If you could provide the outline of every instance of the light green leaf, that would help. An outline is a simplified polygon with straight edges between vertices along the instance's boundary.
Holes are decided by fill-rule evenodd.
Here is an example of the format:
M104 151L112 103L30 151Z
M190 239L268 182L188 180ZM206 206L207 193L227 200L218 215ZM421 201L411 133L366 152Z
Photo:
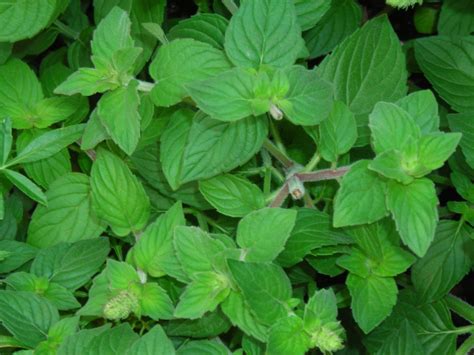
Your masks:
M57 244L61 242L73 242L85 239L96 238L104 231L104 225L98 219L95 214L91 209L89 176L77 173L70 173L60 178L54 182L46 193L48 203L48 207L38 206L32 216L28 229L28 243L37 247L43 248Z
M171 319L173 316L173 304L166 291L162 288L156 283L145 283L142 288L139 303L140 301L140 307L142 314L147 316L157 321L161 319Z
M470 270L470 259L467 252L472 245L472 241L469 241L469 236L472 231L468 226L460 229L457 221L441 221L438 225L434 241L423 258L419 259L412 268L411 277L416 290L420 298L425 302L430 302L439 299L447 294L453 287L459 283L462 279Z
M108 14L99 24L94 32L93 39L91 43L91 47L93 56L93 60L96 65L98 61L105 61L112 64L113 56L118 50L132 47L134 46L134 42L130 34L131 28L131 22L127 12L118 7L114 7Z
M349 274L346 283L352 298L351 305L353 316L360 328L367 334L380 324L383 320L389 316L393 307L396 303L398 290L395 282L393 278L385 278L374 276L374 275L367 278L360 277L353 274Z
M290 235L291 231L295 224L297 212L292 210L277 208L265 208L260 210L252 212L246 216L239 222L237 230L237 243L242 249L242 259L251 262L269 262L275 259L284 248L286 242Z
M473 14L474 10L474 4L468 0L445 0L442 5L439 17L438 26L438 32L442 35L457 35L466 36L471 34L474 30L474 18Z
M140 122L141 118L138 111L140 100L136 87L136 81L135 84L130 84L126 87L122 87L107 93L100 99L97 105L97 113L104 128L112 139L127 155L131 155L136 148L140 137Z
M0 123L0 164L4 165L7 160L11 150L12 144L12 122L10 118L4 118Z
M119 83L116 77L108 71L103 69L85 68L79 68L78 70L67 77L66 81L62 82L59 86L54 89L55 94L69 95L80 94L86 96L90 96L97 93L101 93L118 88L119 87Z
M75 290L85 284L99 269L103 264L110 250L108 239L104 238L99 238L81 241L71 244L62 243L42 250L39 252L31 267L31 272L38 276L43 276L48 278L52 282L58 283L70 290Z
M150 224L140 238L127 255L135 265L153 277L159 277L167 274L181 281L187 281L188 279L184 273L174 252L173 239L174 231L177 226L185 226L185 221L182 206L179 201L165 213L162 215L152 224Z
M171 40L178 38L191 38L197 41L207 43L218 49L224 49L225 32L228 25L228 21L226 18L214 13L199 13L187 19L182 20L176 25L171 28L167 35L167 37Z
M40 100L34 109L35 116L26 118L22 124L23 128L29 126L28 128L34 127L41 128L46 128L57 122L63 121L69 118L80 109L82 101L80 96L75 96L71 97L51 97Z
M438 93L453 109L459 112L474 112L474 76L472 72L472 63L474 60L474 39L469 36L461 37L435 36L419 39L415 43L415 51L416 59L422 71Z
M461 149L470 167L474 168L474 120L472 114L449 114L448 117L449 126L453 131L462 133L462 138L460 143Z
M262 65L270 65L276 67L285 67L294 64L302 47L301 31L297 21L295 6L291 0L263 0L257 2L253 1L243 2L237 12L232 18L226 32L225 43L226 52L231 61L237 66L258 68Z
M258 98L255 92L255 88L259 77L248 70L240 68L235 68L219 75L205 80L192 82L186 86L188 92L199 108L214 119L222 121L237 121L252 115L256 116L267 112L270 108L270 97Z
M297 18L298 23L303 31L308 30L315 26L323 17L331 7L331 2L324 0L294 0Z
M221 308L224 313L234 325L240 328L243 332L256 339L263 342L266 342L267 336L267 328L257 319L244 299L242 294L234 291L231 291L228 297L221 303Z
M218 240L212 238L203 231L195 227L176 226L174 234L174 245L177 256L185 272L193 279L196 273L214 271L218 259L223 258L222 252L225 250L224 244Z
M229 268L236 283L243 294L245 300L259 320L266 325L272 325L281 318L287 316L289 308L287 304L292 294L291 283L283 269L277 265L265 263L251 263L232 260L228 260Z
M181 346L179 348L176 353L178 355L190 355L201 354L224 355L228 355L230 351L222 342L207 340L193 340L187 342Z
M332 83L336 99L344 102L356 116L359 129L359 144L366 144L368 133L366 126L368 114L372 111L376 103L382 101L393 102L405 96L407 89L406 85L407 73L405 62L405 56L401 49L401 45L386 16L381 16L367 22L363 27L344 40L331 55L327 56L318 70L322 78Z
M344 103L340 101L336 101L333 105L332 109L328 117L320 123L320 143L319 148L321 156L327 161L332 162L337 162L338 157L348 152L356 142L357 138L357 124L354 115Z
M406 111L415 121L419 127L422 134L425 134L438 131L440 122L438 110L438 103L432 91L428 90L420 90L422 91L417 91L397 101L396 104Z
M40 204L47 205L47 197L39 187L25 176L15 171L7 169L3 169L2 172L5 177L20 190L26 195L33 200L39 202Z
M141 282L137 272L134 267L125 262L108 259L106 267L104 270L108 283L108 289L112 291L119 290L128 290L131 284Z
M67 317L63 318L57 322L49 329L48 334L48 341L53 342L62 343L66 337L74 335L77 331L79 327L79 319L78 315L73 317Z
M255 210L262 209L265 205L265 199L263 194L259 187L253 184L245 178L229 174L223 174L207 180L199 181L199 188L200 191L206 199L218 212L231 217L242 217Z
M333 94L331 85L326 81L321 79L315 71L311 71L301 66L294 66L286 72L289 83L289 91L286 93L285 98L277 103L291 122L297 125L303 125L308 126L317 125L326 118L331 110L333 102Z
M399 247L391 246L384 246L382 252L383 254L382 259L373 269L373 273L378 276L385 277L394 277L408 270L411 265L415 262L416 258L410 253Z
M390 179L393 179L401 183L406 184L410 183L415 179L409 174L410 172L404 166L404 162L403 155L400 151L391 149L384 152L376 156L374 160L369 164L369 169L378 173Z
M58 310L48 301L35 294L30 292L10 291L2 290L0 293L0 320L5 328L17 339L23 344L33 348L40 342L46 339L46 336L50 327L59 320Z
M304 311L304 328L311 332L317 330L320 326L324 326L324 324L336 321L338 313L336 295L332 289L322 289L315 292L309 299Z
M378 154L380 154L389 150L402 150L411 139L417 141L420 136L420 129L417 125L412 117L404 110L394 104L382 102L375 105L374 111L370 114L369 123L372 135L374 151Z
M184 183L200 179L205 179L233 169L245 163L260 149L267 134L267 121L261 117L248 117L237 122L228 123L214 120L199 112L193 117L192 111L180 110L174 114L161 138L161 159L164 173L171 187L175 190Z
M85 125L79 124L53 130L47 132L34 139L14 158L6 162L6 166L10 166L22 163L34 162L40 160L45 159L57 153L79 139L83 133Z
M402 240L414 253L420 257L424 256L434 237L438 216L437 206L438 202L435 186L430 180L424 178L416 180L409 185L404 185L394 182L389 182L387 192L387 206L393 217Z
M178 318L198 319L204 315L204 313L213 311L228 295L230 291L230 289L227 278L225 276L212 272L201 272L195 274L194 279L186 288L180 297L179 303L177 304L174 316Z
M175 350L173 344L166 334L163 329L160 325L156 325L143 336L132 344L127 353L130 355L175 355Z
M315 26L304 33L304 38L312 59L328 53L332 50L348 36L354 32L360 25L362 18L362 10L360 5L354 0L327 1L330 5L329 9L322 18Z
M105 150L100 150L92 167L91 176L92 202L92 206L97 216L107 222L118 236L125 236L132 232L138 232L145 226L148 221L150 210L150 202L141 183L131 172L125 163L119 158L113 154Z
M270 328L269 332L267 348L267 354L272 355L286 354L303 355L310 349L310 336L303 330L303 321L297 316L288 316L290 317L280 319L279 321Z
M363 160L352 165L351 169L342 179L341 186L336 195L334 210L334 218L333 223L335 227L347 226L370 223L377 221L387 215L387 209L385 203L385 197L386 183L378 177L378 175L368 169L369 161Z
M58 0L39 0L37 1L21 0L12 1L8 0L2 0L0 3L0 22L2 26L0 30L0 42L14 42L32 37L46 27L50 23L57 10Z
M213 47L209 44L200 42L193 39L177 39L160 47L155 58L150 65L150 74L156 83L151 92L151 97L156 105L168 107L178 103L187 95L185 85L200 80L204 80L230 69L230 64L223 52Z

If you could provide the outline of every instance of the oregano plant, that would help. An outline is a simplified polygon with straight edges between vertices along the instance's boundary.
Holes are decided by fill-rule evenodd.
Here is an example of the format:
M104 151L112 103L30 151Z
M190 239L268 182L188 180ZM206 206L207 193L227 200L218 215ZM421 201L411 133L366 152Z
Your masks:
M474 9L471 0L62 0L0 1L0 352L7 354L128 354L296 355L313 354L470 354L474 348L473 265L474 255Z

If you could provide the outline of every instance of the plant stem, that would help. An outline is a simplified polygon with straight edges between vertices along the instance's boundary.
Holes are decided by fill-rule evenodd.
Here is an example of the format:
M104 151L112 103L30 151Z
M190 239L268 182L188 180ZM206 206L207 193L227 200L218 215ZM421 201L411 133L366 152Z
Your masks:
M275 125L274 120L271 118L269 118L269 121L270 131L273 138L277 147L286 155L286 150L282 140L279 132L276 126Z
M294 164L294 162L281 150L274 144L273 144L270 140L266 139L263 145L266 150L279 161L280 161L285 168L291 168Z
M340 177L346 174L350 170L350 166L346 166L336 169L328 169L311 172L305 172L294 174L303 182L311 182L329 180L335 179Z
M319 151L316 151L312 158L309 162L305 167L303 171L304 172L309 172L315 169L319 163L321 159L321 154L320 156Z
M449 294L446 298L446 299L448 306L452 311L468 321L472 323L474 323L474 307L457 297L453 295Z
M229 12L233 15L237 12L238 8L234 1L232 0L222 0L223 5L226 7Z
M143 269L137 267L137 269L136 270L141 283L144 284L147 282L147 276L146 272L142 270ZM133 234L135 238L135 242L137 243L140 239L143 234L143 232L141 231L136 231L138 232L133 231Z
M0 335L0 348L26 348L21 343L14 338L9 336Z
M140 91L146 92L150 92L153 88L155 84L140 80L137 80L139 84L137 88Z
M457 350L455 354L456 355L465 355L469 354L470 350L474 349L474 335L472 335L467 339L463 342L463 343Z
M286 182L278 192L276 196L272 202L270 203L269 207L276 208L281 206L284 202L289 193L289 190L288 185Z
M71 38L71 39L78 40L80 35L80 33L76 31L62 22L58 20L54 20L54 25L58 28L59 32Z
M474 325L468 325L470 326L465 326L456 328L453 330L448 333L462 334L473 333L474 333Z

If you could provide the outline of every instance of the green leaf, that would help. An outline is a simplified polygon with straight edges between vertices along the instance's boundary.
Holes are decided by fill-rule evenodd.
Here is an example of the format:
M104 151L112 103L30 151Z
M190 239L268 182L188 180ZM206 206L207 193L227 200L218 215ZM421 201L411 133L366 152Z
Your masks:
M157 321L161 319L171 319L173 315L173 304L166 291L162 288L156 283L145 283L142 288L139 302L142 314L147 316Z
M228 123L214 120L199 112L193 117L192 111L180 110L174 114L161 138L161 159L164 173L171 187L175 189L187 182L209 178L224 172L229 171L247 162L260 149L267 134L267 121L260 117L248 117L237 122Z
M242 292L245 300L259 320L266 325L272 325L281 318L288 315L288 307L286 303L289 301L292 292L291 287L291 283L283 269L277 265L265 263L251 263L232 260L228 260L228 264L233 277L239 288Z
M265 200L264 195L258 187L245 178L229 174L223 174L210 179L199 182L199 190L210 204L220 213L232 217L242 217L253 211L258 210L265 207Z
M43 248L63 242L74 242L85 239L96 238L102 233L105 228L91 209L89 176L77 173L70 173L60 178L54 182L46 193L48 201L48 207L38 206L32 216L31 222L28 227L28 243L37 247Z
M40 160L45 159L57 153L79 139L83 133L85 125L79 124L53 130L47 132L34 139L14 158L6 162L6 166L10 166L22 163L34 162Z
M2 23L2 27L0 31L0 42L13 42L32 37L46 27L50 22L57 9L58 0L51 1L49 0L40 0L33 2L26 0L10 1L6 1L2 1L0 9L0 23Z
M231 291L228 297L222 302L221 308L224 313L234 325L238 327L246 334L260 341L265 342L267 338L267 329L255 316L249 306L245 301L243 296L240 292Z
M289 237L295 223L297 212L292 210L277 208L266 208L252 212L246 216L239 222L237 230L237 243L242 249L242 255L241 260L245 260L251 262L269 262L275 259L284 248L286 242Z
M136 266L150 275L154 277L159 277L167 274L181 281L186 281L188 278L184 273L174 252L173 239L174 231L177 226L185 226L185 221L181 203L178 202L164 214L159 217L154 223L150 224L127 255Z
M91 176L92 206L97 216L107 222L117 236L125 236L132 232L138 232L144 227L148 221L150 210L150 203L148 198L142 185L122 160L113 154L105 150L100 150L92 167Z
M310 348L310 338L303 328L303 321L297 316L289 316L289 317L281 319L270 328L269 332L267 348L267 353L270 355L285 354L304 355Z
M473 244L469 240L469 235L472 231L467 227L459 229L459 224L455 221L441 221L438 225L434 241L423 258L419 259L412 268L411 277L416 290L420 298L425 302L430 302L444 297L453 287L459 283L462 279L470 270L470 259L467 250Z
M180 346L176 353L178 355L189 355L202 354L223 355L228 355L230 351L227 347L220 342L216 341L208 340L192 340L194 341L189 341L184 344Z
M93 56L93 60L97 67L97 62L103 60L109 63L112 63L114 54L119 50L132 47L134 46L134 42L130 34L131 26L131 22L127 12L118 7L114 7L108 14L99 24L94 32L93 39L91 43L91 47Z
M8 291L2 290L0 293L0 320L5 328L18 340L23 344L29 347L35 347L40 342L46 339L46 336L50 327L59 320L58 310L48 301L30 292Z
M405 62L405 57L401 49L401 45L386 16L381 16L367 22L363 27L344 40L331 55L327 56L318 70L322 78L334 84L335 99L345 102L356 117L359 129L359 143L367 143L368 132L366 127L368 114L372 111L376 103L381 101L394 102L405 96L407 89L406 85L407 73Z
M378 175L368 169L369 161L363 160L352 165L351 169L342 179L341 186L336 195L334 210L334 218L333 223L335 227L339 227L370 223L377 221L387 215L387 209L385 203L385 197L386 183L378 177Z
M35 114L34 117L29 117L24 120L24 127L30 126L31 127L46 128L58 122L68 119L80 109L83 102L79 96L75 96L71 97L52 97L41 100L36 106L34 110Z
M323 17L327 12L331 6L331 2L323 0L294 0L295 5L297 20L302 30L305 31L310 29L316 25Z
M97 107L97 113L104 128L112 139L123 151L129 155L133 153L137 146L140 136L140 122L141 118L138 109L140 101L136 87L136 81L135 84L130 84L126 87L122 87L107 93L99 100Z
M301 31L297 22L295 6L291 0L264 0L256 2L243 2L237 12L233 15L226 33L225 42L225 47L228 57L236 66L257 68L263 65L270 65L276 67L284 67L294 64L302 47Z
M321 156L327 161L332 162L336 162L340 156L348 152L356 142L357 138L357 125L354 115L344 103L340 101L335 101L328 118L321 122L320 127L320 143L319 148Z
M415 44L415 51L416 59L421 69L439 95L455 110L459 112L470 112L474 111L473 101L474 97L473 91L474 81L471 68L471 64L474 59L474 40L470 36L460 37L434 36L417 40Z
M55 94L69 95L80 94L86 96L90 96L97 93L101 93L118 88L119 83L112 73L104 69L84 68L79 68L76 72L72 73L68 78L53 90Z
M95 353L115 355L124 354L139 338L138 334L134 333L129 323L124 323L116 326L116 327L108 329L104 331L92 339L85 353Z
M214 272L201 272L195 274L194 280L189 284L181 295L180 299L175 311L174 316L178 318L198 319L204 315L204 313L213 311L228 295L230 291L227 278Z
M36 257L31 267L31 272L38 276L43 276L48 278L50 282L55 282L71 290L75 290L89 281L92 276L96 273L103 264L110 250L108 238L99 238L81 241L71 244L63 243L41 250Z
M392 179L404 184L410 184L414 179L409 173L404 165L405 161L403 155L404 154L397 150L388 150L376 156L374 160L369 164L369 169L378 173L390 179Z
M155 58L150 65L150 75L156 82L151 92L151 97L155 105L168 107L175 104L179 103L187 94L185 86L199 80L204 80L230 69L230 64L225 56L224 52L213 47L209 44L200 42L193 39L177 39L160 47Z
M429 134L422 137L419 143L419 148L418 157L419 165L416 169L420 169L420 173L418 176L423 176L443 166L445 161L455 152L457 146L461 140L462 134L458 133L443 133L439 132Z
M418 179L408 185L403 185L396 182L389 182L387 192L387 206L392 215L403 242L419 257L423 257L428 249L434 237L438 216L437 206L438 202L437 196L434 184L429 179Z
M47 197L40 188L25 176L15 171L7 169L2 170L4 176L13 184L26 195L35 201L39 202L40 204L47 205Z
M210 272L215 270L216 261L223 256L221 255L225 248L224 244L218 240L212 238L199 228L192 227L176 226L174 234L174 245L177 256L185 272L193 279L196 274L202 272Z
M406 111L415 121L419 127L422 134L427 134L433 132L438 132L440 121L438 110L438 103L432 91L428 90L420 90L422 91L417 91L397 101L396 104Z
M330 52L349 35L356 31L360 24L362 19L362 9L356 1L352 0L341 0L339 1L331 1L329 9L315 26L304 33L304 38L312 59Z
M424 353L423 346L419 340L416 332L411 325L406 319L401 324L388 338L384 340L382 347L377 351L377 355L402 354L416 353L419 354Z
M245 69L239 68L234 68L214 77L205 80L193 82L185 86L188 92L199 108L214 119L222 121L237 121L252 115L256 116L267 112L270 108L270 101L267 97L259 99L255 93L255 89L259 76Z
M175 355L175 350L173 344L166 334L163 329L160 325L156 325L143 336L132 344L127 353L131 355Z
M357 323L366 335L380 324L383 320L389 316L396 302L398 290L395 282L393 278L384 278L376 276L371 276L367 278L360 277L353 274L349 274L346 283L352 299L351 304L352 313Z
M37 253L37 249L33 247L28 244L20 242L13 240L0 240L0 250L9 255L6 258L0 261L0 273L5 274L10 272L18 268L30 260L34 258Z
M472 114L449 114L448 117L449 126L453 131L462 133L462 138L460 142L461 148L466 160L470 167L474 168L474 119L472 118Z
M12 144L12 123L10 118L4 118L0 123L0 164L4 165L7 160L11 150Z
M420 137L420 129L417 125L412 117L404 110L394 104L382 102L376 105L373 111L370 115L370 121L369 125L372 133L374 151L378 154L391 150L402 150L409 141L413 140L417 141Z
M321 326L328 323L335 322L337 318L337 312L338 314L336 295L332 289L322 289L315 292L309 299L304 311L304 328L309 331L312 332L316 330Z
M278 255L277 260L278 264L286 267L294 265L303 260L303 258L313 250L322 247L343 244L350 244L353 242L351 238L332 228L331 220L329 215L314 209L301 208L297 210L297 217L289 238L286 243L283 251Z
M278 101L278 105L293 124L309 126L318 124L328 116L331 110L333 102L333 94L331 85L326 81L321 79L315 71L311 71L301 66L292 66L286 73L288 77L289 85L289 90L286 94L283 100Z
M168 336L199 337L215 337L222 333L226 333L231 327L231 323L223 313L218 310L217 311L205 314L204 316L196 320L176 319L169 321L166 328L166 332Z
M472 15L474 10L474 4L468 0L445 0L442 5L439 17L438 26L438 32L442 35L456 35L469 36L474 30L474 16Z
M225 32L228 25L228 20L220 15L212 13L199 13L187 19L182 20L176 25L171 28L167 35L167 37L171 40L179 38L190 38L200 42L209 44L218 49L224 49Z
M110 328L111 324L107 324L102 326L91 329L87 329L81 330L72 336L67 337L59 346L57 353L59 355L81 355L85 353L88 349L92 340L106 330Z

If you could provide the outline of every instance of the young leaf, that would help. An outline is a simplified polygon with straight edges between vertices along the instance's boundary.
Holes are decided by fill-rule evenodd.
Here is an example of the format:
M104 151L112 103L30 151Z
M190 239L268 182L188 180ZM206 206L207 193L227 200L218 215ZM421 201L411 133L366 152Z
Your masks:
M171 300L165 290L156 283L147 283L143 285L139 301L140 305L140 309L142 314L151 318L156 321L163 319L169 319L173 318L173 304Z
M281 319L270 328L269 332L267 348L267 353L270 355L285 354L304 355L310 348L310 339L308 334L303 330L303 321L297 316L291 316Z
M309 331L313 331L319 327L327 323L335 322L337 318L337 301L333 289L322 289L313 293L305 307L304 314L304 328Z
M177 39L160 47L155 57L150 66L150 74L156 82L151 92L151 97L155 105L168 107L175 104L179 103L187 94L185 86L199 80L204 80L230 69L230 65L224 53L208 44L191 39Z
M278 107L282 109L285 114L292 123L298 125L310 126L318 124L326 118L331 110L333 99L333 94L331 85L326 81L321 79L315 71L310 71L303 67L299 66L294 66L286 72L289 83L289 90L286 94L284 99L277 102Z
M404 167L404 160L403 155L400 151L391 149L384 152L376 156L374 160L369 164L369 169L378 173L390 179L392 179L404 184L409 184L415 179L410 175L410 171Z
M276 67L285 67L294 64L302 47L301 31L297 21L295 7L292 0L263 0L257 2L253 1L243 2L237 12L232 18L226 32L225 43L226 52L231 61L237 66L258 68L263 65L270 65Z
M131 155L136 149L140 136L140 122L141 118L138 111L140 100L136 87L136 82L132 82L128 86L119 88L113 91L106 93L99 101L97 107L97 113L103 126L109 135L113 140L127 155Z
M366 144L368 132L365 127L367 123L367 116L372 110L376 103L382 101L393 102L405 96L407 89L406 83L407 73L405 62L405 57L401 49L400 42L390 24L387 17L381 16L367 22L363 27L344 40L331 55L327 56L318 70L322 78L332 83L336 99L344 102L356 116L359 129L359 140Z
M20 190L26 195L35 201L39 202L40 204L47 205L47 197L40 188L25 176L15 171L7 169L2 170L5 177Z
M422 91L417 91L397 101L396 104L406 111L415 121L419 127L422 134L427 134L433 132L437 132L439 128L439 123L438 104L434 95L430 90L420 90Z
M91 176L92 202L92 206L98 217L108 223L114 232L119 236L125 236L132 232L138 232L144 227L148 220L150 211L150 202L141 183L137 179L122 160L113 154L105 150L100 150L92 167Z
M281 318L288 316L288 307L286 304L289 300L291 296L291 286L290 281L283 269L276 265L265 263L251 263L232 260L228 260L228 264L233 277L236 283L242 292L245 300L259 320L266 325L272 325Z
M327 161L332 162L337 162L338 157L348 152L356 142L357 138L357 125L354 115L344 103L340 101L336 101L333 105L332 109L328 117L320 123L320 145L319 147L321 156Z
M175 189L187 182L209 178L232 169L245 163L260 149L267 134L267 121L259 117L248 117L237 122L228 123L214 120L199 112L193 118L193 111L179 110L172 117L161 139L161 161L163 165L163 171L171 187Z
M104 69L84 68L79 68L76 72L72 73L65 81L55 88L54 93L56 94L69 95L80 94L86 96L90 96L97 93L101 93L118 88L120 83L118 81L110 72Z
M43 248L63 242L74 242L85 239L96 238L105 230L103 223L100 222L91 208L90 194L91 192L89 179L86 175L75 173L70 173L56 180L50 187L46 194L48 201L48 207L38 206L32 216L28 231L28 243L37 247Z
M269 262L275 259L283 249L286 242L289 237L296 220L297 212L293 210L289 210L277 208L266 208L250 213L239 222L237 233L237 243L242 248L243 260L251 262Z
M384 278L376 276L370 276L366 279L353 274L349 274L346 283L351 295L351 307L354 318L361 329L367 334L380 324L383 320L389 316L396 302L398 290L395 282L393 278Z
M335 227L339 227L369 223L375 222L387 215L387 209L385 203L385 197L386 183L378 177L378 175L368 169L369 161L363 160L352 165L351 170L343 177L340 188L335 198L334 215L333 223Z
M242 217L255 210L262 209L265 205L265 200L262 191L248 180L244 178L229 174L223 174L207 180L200 181L199 186L200 191L209 203L220 213L233 217Z
M152 329L139 339L134 342L128 350L128 354L133 355L175 355L175 350L173 344L166 334L163 329L160 325L155 325Z
M428 249L434 237L438 216L437 206L438 201L434 185L430 180L424 178L416 180L408 185L404 185L394 182L388 183L387 196L387 206L392 215L403 242L419 257L423 257Z

